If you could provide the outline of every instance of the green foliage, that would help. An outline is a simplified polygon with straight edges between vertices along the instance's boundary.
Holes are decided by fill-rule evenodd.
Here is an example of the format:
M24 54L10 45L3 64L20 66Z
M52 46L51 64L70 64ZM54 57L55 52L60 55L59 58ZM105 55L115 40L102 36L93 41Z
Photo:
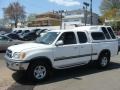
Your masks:
M120 0L103 0L100 7L101 12L103 16L103 18L108 19L112 19L118 17L120 17Z
M119 24L120 20L120 0L103 0L101 4L100 9L102 14L101 19L103 21L105 21L105 19L110 20L109 26L110 25L114 27L116 27L120 26L120 22ZM112 20L112 21L111 22L111 20Z
M115 9L119 10L120 8L120 0L103 0L100 7L101 13L104 14L108 11Z

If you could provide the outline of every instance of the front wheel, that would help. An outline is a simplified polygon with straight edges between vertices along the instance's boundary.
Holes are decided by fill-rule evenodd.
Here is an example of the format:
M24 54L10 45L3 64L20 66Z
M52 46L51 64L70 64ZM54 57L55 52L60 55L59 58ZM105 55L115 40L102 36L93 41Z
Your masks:
M34 81L41 81L46 79L46 77L47 79L50 73L50 69L49 65L45 64L47 63L42 62L38 62L36 63L32 63L28 69L28 74L29 78L33 80Z
M110 55L106 53L104 53L100 55L98 61L97 60L98 68L99 68L103 69L107 67L108 67L108 66L110 62Z

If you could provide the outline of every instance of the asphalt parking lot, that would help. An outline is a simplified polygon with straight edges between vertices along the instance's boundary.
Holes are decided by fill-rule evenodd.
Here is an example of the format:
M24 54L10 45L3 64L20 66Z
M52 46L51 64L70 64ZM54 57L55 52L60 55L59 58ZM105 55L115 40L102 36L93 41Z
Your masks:
M37 83L37 84L26 80L21 74L22 73L17 73L10 70L6 68L5 62L3 58L4 58L4 53L0 53L0 90L120 90L120 54L117 56L113 58L112 58L110 66L105 70L102 70L96 69L94 65L89 65L75 68L63 70L55 71L53 76L49 79L46 81L41 83Z

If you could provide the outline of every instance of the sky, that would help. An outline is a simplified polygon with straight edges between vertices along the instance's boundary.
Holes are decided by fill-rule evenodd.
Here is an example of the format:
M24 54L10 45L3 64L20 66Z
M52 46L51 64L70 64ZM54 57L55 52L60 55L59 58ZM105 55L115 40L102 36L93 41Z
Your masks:
M89 4L90 0L0 0L0 18L4 17L3 16L3 8L7 7L10 3L17 1L22 5L25 7L25 12L26 10L27 15L32 14L39 14L44 12L51 11L56 10L54 11L63 10L70 10L79 9L83 7L83 2L88 2ZM93 0L93 12L94 12L100 15L101 14L99 8L102 1L103 0Z

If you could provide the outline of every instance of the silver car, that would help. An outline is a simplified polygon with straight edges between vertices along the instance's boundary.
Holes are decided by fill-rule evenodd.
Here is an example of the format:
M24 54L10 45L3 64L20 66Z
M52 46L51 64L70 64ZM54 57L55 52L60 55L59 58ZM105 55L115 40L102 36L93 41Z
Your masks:
M14 45L20 44L25 42L22 41L16 40L14 40L6 36L2 35L0 35L0 51L2 51L6 50L9 46Z

